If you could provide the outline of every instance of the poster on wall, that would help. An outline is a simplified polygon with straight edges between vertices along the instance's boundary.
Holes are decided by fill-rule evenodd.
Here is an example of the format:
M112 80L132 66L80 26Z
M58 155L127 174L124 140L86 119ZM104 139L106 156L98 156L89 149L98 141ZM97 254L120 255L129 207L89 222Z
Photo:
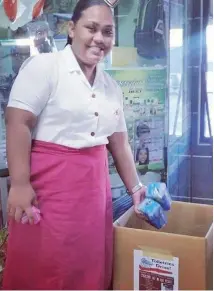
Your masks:
M149 171L158 171L164 169L164 138L165 116L166 77L166 68L147 68L145 69L124 69L106 70L117 82L123 91L124 99L124 110L128 132L129 140L132 150L137 168L142 175ZM114 173L114 164L111 156L109 159L110 173Z

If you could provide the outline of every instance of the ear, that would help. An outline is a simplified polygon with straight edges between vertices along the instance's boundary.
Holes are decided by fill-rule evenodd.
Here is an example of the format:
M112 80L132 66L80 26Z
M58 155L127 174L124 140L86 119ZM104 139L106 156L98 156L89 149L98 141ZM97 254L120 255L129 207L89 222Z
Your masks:
M69 21L68 24L68 34L73 40L74 35L74 31L75 25L73 21Z

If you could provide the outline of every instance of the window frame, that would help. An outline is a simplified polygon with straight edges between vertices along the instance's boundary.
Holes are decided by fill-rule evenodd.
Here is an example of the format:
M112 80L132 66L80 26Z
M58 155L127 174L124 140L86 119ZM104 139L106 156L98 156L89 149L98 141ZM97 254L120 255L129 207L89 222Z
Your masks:
M201 63L200 84L200 99L198 113L199 111L199 117L198 122L199 120L198 128L199 132L198 139L199 137L198 144L201 145L212 145L213 143L213 130L210 117L210 112L208 96L209 93L212 93L214 97L214 92L208 92L207 87L207 77L206 75L209 70L208 67L209 67L207 55L207 35L206 30L209 24L213 25L213 18L211 15L211 10L208 16L208 21L206 21L206 15L204 15L204 17L202 21L201 22L201 32L200 30L201 38L201 53L200 51L201 57ZM208 129L210 133L210 137L206 137L205 135L206 127L206 118L207 116Z

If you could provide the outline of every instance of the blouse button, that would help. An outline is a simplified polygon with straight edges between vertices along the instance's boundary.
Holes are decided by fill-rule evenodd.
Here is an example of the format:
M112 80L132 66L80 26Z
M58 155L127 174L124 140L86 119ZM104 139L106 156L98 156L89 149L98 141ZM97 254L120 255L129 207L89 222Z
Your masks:
M93 92L92 97L93 98L97 97L96 96Z
M95 136L95 133L93 132L91 132L91 136Z
M93 113L96 115L94 116L99 116L99 113L97 112Z

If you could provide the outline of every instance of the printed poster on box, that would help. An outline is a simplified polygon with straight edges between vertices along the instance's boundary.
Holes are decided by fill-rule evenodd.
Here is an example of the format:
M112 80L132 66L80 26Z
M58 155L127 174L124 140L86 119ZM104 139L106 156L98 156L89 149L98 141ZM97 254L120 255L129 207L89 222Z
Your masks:
M154 68L126 69L122 69L106 70L117 82L123 91L124 101L124 109L130 144L134 155L136 166L140 173L144 174L149 171L158 171L164 169L164 142L165 120L165 107L166 85L166 75L167 73L165 68ZM112 158L109 157L110 174L114 171L114 166Z
M161 256L154 255L150 254L144 254L144 250L134 250L134 290L178 290L179 266L179 259L176 257L161 258Z

